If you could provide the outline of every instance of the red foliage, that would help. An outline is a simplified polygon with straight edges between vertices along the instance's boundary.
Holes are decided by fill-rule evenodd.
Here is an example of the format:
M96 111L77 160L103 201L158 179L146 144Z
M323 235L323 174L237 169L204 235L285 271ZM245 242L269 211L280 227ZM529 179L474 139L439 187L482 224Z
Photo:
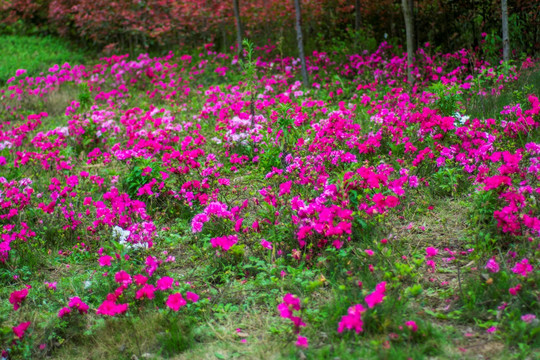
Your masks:
M233 15L232 0L145 0L8 0L0 4L0 21L4 24L12 24L20 20L38 29L55 29L60 35L91 42L95 45L112 47L116 44L123 48L146 47L156 44L173 46L187 43L198 44L202 41L207 42L221 41L222 45L233 44L235 23ZM473 2L466 0L417 0L415 4L415 19L417 43L419 47L427 41L450 48L472 47L478 44L482 32L498 31L500 27L500 1L484 0ZM276 40L282 36L292 36L294 25L294 9L292 1L276 0L240 0L240 12L246 35L258 42L264 42L268 39ZM308 38L314 34L321 34L331 39L342 34L347 27L352 27L355 20L355 0L302 0L303 19ZM360 0L363 28L368 28L379 39L403 36L403 19L399 0L380 0L376 1ZM540 17L537 10L540 5L540 0L509 0L510 14L517 17L517 31L524 34L513 42L514 47L524 47L516 50L529 52L540 49Z

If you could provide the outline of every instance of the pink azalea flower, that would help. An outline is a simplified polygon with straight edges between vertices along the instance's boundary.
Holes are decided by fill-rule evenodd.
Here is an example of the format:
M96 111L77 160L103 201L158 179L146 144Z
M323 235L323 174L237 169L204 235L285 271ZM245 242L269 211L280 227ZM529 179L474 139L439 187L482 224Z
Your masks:
M71 309L68 307L64 307L60 309L58 313L58 318L63 318L63 317L71 312Z
M173 278L166 276L157 280L156 285L159 290L164 291L169 289L172 287L174 280Z
M338 333L342 333L346 329L350 330L354 329L357 334L363 331L363 324L362 315L366 310L360 303L349 308L346 315L344 315L338 325Z
M192 301L194 303L196 303L198 301L199 297L200 296L192 292L188 291L187 290L186 295L187 300Z
M235 232L240 232L242 228L242 224L244 219L243 218L239 218L236 222L235 225L235 229L234 227Z
M437 255L439 250L433 247L427 247L426 250L426 256L429 257L433 257Z
M171 309L174 311L178 311L179 309L187 304L186 300L184 299L180 293L174 293L169 295L166 301L166 305Z
M386 282L380 282L376 287L375 291L369 294L365 297L365 300L369 308L373 308L376 305L380 303L384 300L386 288Z
M509 293L514 296L518 295L517 294L521 289L521 284L519 284L512 288L509 288Z
M116 304L115 301L109 300L105 300L98 308L96 312L98 315L102 315L115 316L115 315L125 313L128 309L128 304Z
M293 314L291 310L288 305L284 303L280 303L277 308L282 318L290 318L292 315Z
M131 276L125 271L123 269L115 274L115 281L120 284L124 285L128 285L131 284L132 280Z
M289 293L285 295L283 299L284 303L291 307L293 309L297 311L299 311L301 307L300 306L300 299L295 296L295 295Z
M112 256L106 255L102 256L101 256L98 261L99 261L99 265L102 267L107 266L111 266L111 261L113 260Z
M30 326L31 322L24 322L22 323L21 323L17 326L12 328L13 331L16 337L17 337L20 339L24 337L25 333L29 326Z
M14 291L10 294L9 301L13 306L13 308L15 311L19 309L22 303L27 296L28 294L28 288L25 288L18 291Z
M485 268L489 270L490 272L495 273L499 272L500 268L498 263L496 261L494 256L493 258L489 259L485 267Z
M146 267L145 269L149 276L151 277L153 274L158 268L161 261L159 262L152 256L148 256L145 261Z
M71 308L73 308L78 310L80 314L84 314L88 312L89 306L85 303L78 297L74 297L70 298L68 305Z
M286 194L290 194L292 183L292 181L287 181L289 182L282 183L280 186L279 196L282 196Z
M527 277L528 273L533 271L533 266L529 264L529 260L525 258L518 263L512 269L513 272L520 275L524 277Z
M536 319L536 316L533 314L526 314L521 317L522 321L527 322L525 323L530 323Z
M143 298L153 299L155 295L154 292L155 292L155 288L153 285L149 284L144 284L144 286L137 291L136 294L136 299L145 299Z
M278 304L277 308L279 312L281 317L290 319L293 323L295 327L295 330L298 334L299 330L299 327L305 327L306 325L299 316L294 316L294 311L299 311L301 308L300 303L300 299L293 295L289 293L284 296L282 303Z
M217 237L210 240L212 247L220 247L225 251L227 251L238 242L238 237L235 235L229 235L227 236Z
M304 348L308 348L309 344L308 343L308 339L306 337L298 335L297 340L295 345L298 347Z
M141 173L141 176L145 176L151 173L153 169L150 167L148 166L144 168Z
M405 326L407 326L411 331L416 332L418 329L418 327L415 321L407 321L406 323L405 321Z
M261 239L260 243L264 248L272 250L271 249L273 248L272 243L264 239Z
M46 287L52 290L56 290L57 288L57 282L46 282L44 283L48 286Z
M145 276L140 274L136 274L134 277L136 285L141 286L145 284L147 282L148 278Z

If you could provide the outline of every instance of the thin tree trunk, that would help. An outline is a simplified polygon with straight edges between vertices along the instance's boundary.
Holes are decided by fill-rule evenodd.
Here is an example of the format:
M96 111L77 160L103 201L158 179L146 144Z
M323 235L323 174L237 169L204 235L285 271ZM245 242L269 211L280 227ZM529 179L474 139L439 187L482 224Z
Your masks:
M413 25L413 53L416 53L416 50L420 47L419 40L420 38L418 32L418 28L416 25L416 17L415 4L415 0L409 0L410 4L410 9L411 21Z
M507 0L502 0L501 2L502 18L502 29L503 51L503 61L508 62L510 58L510 46L509 42L508 19L508 13Z
M238 54L242 54L243 49L242 46L242 42L243 30L241 21L240 17L239 0L233 0L233 6L237 32L237 36Z
M361 19L360 4L360 0L355 0L355 30L358 31L359 31L361 24Z
M304 88L309 88L309 84L307 72L306 62L303 45L303 39L301 25L301 15L300 0L294 0L294 3L296 15L296 23L297 41L299 53L301 64L301 70Z
M413 79L412 76L412 68L414 48L414 41L413 36L414 32L412 19L411 8L411 0L402 0L402 5L405 23L406 30L407 50L407 60L408 64L407 69L407 76L408 82L412 84Z

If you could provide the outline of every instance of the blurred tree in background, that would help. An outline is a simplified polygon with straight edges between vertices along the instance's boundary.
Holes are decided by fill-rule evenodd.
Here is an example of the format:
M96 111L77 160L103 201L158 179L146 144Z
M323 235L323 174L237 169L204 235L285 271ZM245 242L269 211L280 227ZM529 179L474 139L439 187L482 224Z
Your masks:
M135 52L182 46L199 46L201 42L214 43L217 49L227 50L237 45L239 33L259 45L281 41L285 53L296 53L295 10L293 0L260 0L238 1L238 22L235 18L234 1L206 0L24 0L0 0L0 33L8 34L19 33L31 35L58 35L69 38L86 47L99 50L105 48ZM400 0L302 0L303 37L307 55L314 49L334 43L346 44L349 51L367 50L384 40L396 44L405 44L405 24ZM501 0L410 0L413 21L415 48L423 47L428 42L433 49L453 51L463 48L476 48L483 42L488 56L502 59ZM511 49L510 58L518 58L525 54L536 55L540 53L540 0L507 0ZM237 32L237 23L241 24L241 32Z

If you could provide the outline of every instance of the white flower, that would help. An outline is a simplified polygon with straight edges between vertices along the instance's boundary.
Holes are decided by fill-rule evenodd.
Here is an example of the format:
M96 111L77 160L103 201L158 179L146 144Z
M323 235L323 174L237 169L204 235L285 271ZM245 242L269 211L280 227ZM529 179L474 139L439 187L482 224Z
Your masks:
M130 234L130 231L122 229L122 228L118 226L114 226L113 229L113 238L117 238L119 243L122 244L126 243L126 241Z
M469 120L470 116L462 116L459 112L455 112L453 116L459 123L459 124L464 125L467 120ZM456 126L457 126L457 124L453 124Z

